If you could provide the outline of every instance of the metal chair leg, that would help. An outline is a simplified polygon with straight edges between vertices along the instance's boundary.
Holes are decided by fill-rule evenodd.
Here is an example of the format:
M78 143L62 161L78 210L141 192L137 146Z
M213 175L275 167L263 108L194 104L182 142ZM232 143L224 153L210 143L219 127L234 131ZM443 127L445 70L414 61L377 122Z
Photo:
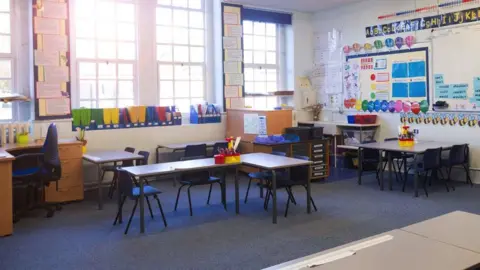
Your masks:
M271 193L270 189L267 189L267 191L265 197L264 207L265 211L268 211L269 202Z
M147 205L149 209L150 214L152 219L154 219L154 217L150 202L148 196L145 196L145 197L147 204Z
M310 195L310 198L312 205L313 206L315 211L318 211L314 201L312 197ZM308 190L306 184L304 187L306 191Z
M160 201L158 197L159 196L155 196L156 202L157 200L158 205L163 221L165 227L167 227L167 224L163 209Z
M188 198L189 204L190 216L193 216L192 208L191 197L190 188L193 186L189 186L187 192L188 190Z
M292 188L286 188L286 190L289 196L288 199L292 201L291 202L295 205L296 205L296 201L293 195L293 193L291 189Z
M133 217L137 206L138 204L138 199L139 201L138 197L135 201L135 205L134 206L128 222L124 233L125 235L128 234L128 231Z
M252 178L249 178L249 180L247 190L245 196L244 203L246 204L248 199L249 191L251 186Z
M468 184L472 185L470 186L473 187L473 183L471 178L470 175L470 171L467 164L464 164L462 165L465 170L466 174L467 185Z
M226 185L225 180L222 181L224 182L218 182L220 186L221 190L221 201L223 205L225 210L227 211L226 196L225 191L226 193ZM226 178L222 178L224 179Z
M175 212L177 209L178 203L181 190L185 185L183 185L179 187L177 194L176 201L174 209Z
M284 215L285 219L286 218L288 214L289 204L292 199L291 198L291 190L290 192L288 187L284 188L286 189L288 196L286 207Z
M427 198L428 196L427 186L428 176L428 171L425 172L423 187L424 191L426 195Z
M119 211L118 211L115 219L113 225L114 226L116 225L120 216L121 211L123 210L123 206L125 202L127 197L125 195L122 199L120 204Z
M209 193L208 194L207 205L211 204L210 203L210 201L212 189L213 184L210 184Z

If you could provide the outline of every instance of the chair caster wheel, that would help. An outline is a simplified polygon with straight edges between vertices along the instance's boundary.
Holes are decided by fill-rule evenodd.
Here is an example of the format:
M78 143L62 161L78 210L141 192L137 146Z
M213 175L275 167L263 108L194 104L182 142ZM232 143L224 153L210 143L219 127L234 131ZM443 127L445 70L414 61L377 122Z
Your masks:
M50 218L54 216L55 211L53 210L48 210L46 216L46 218Z

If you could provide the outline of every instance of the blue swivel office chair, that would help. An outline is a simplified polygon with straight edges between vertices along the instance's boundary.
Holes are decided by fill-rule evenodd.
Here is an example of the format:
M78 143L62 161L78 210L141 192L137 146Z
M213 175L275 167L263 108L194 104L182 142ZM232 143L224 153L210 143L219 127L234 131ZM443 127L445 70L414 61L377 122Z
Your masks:
M58 137L56 125L53 122L48 129L46 138L40 153L32 153L16 156L13 165L15 167L21 167L17 165L36 161L37 165L17 170L13 170L12 174L13 178L13 184L14 188L19 186L24 187L33 188L36 190L40 189L42 197L38 206L47 209L47 217L53 217L55 209L52 206L45 203L45 186L49 186L52 182L56 182L56 187L58 191L58 182L61 178L61 165L58 148ZM60 210L59 206L57 204L57 210ZM17 215L15 219L19 218Z

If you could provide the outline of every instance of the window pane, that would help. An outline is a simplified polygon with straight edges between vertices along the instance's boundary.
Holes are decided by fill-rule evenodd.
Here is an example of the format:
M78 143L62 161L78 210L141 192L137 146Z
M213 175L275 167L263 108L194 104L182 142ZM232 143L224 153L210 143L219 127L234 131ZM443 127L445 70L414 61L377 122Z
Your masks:
M12 119L12 107L11 103L0 103L0 120L8 120Z
M245 107L253 108L254 104L254 100L253 97L246 97L245 100Z
M273 92L277 91L277 86L276 82L267 82L267 92Z
M261 36L254 36L254 44L253 46L255 50L265 50L266 44L265 46L266 39L265 41L265 37Z
M246 64L250 64L253 63L253 52L251 51L244 51L244 61Z
M254 32L255 35L265 35L265 23L258 22L254 22L253 24Z
M203 98L204 94L204 82L202 81L192 81L191 84L191 89L190 96L193 97L199 97Z
M271 64L275 65L276 63L276 53L272 52L267 52L266 55L266 62L267 64Z
M99 108L114 108L116 107L115 102L115 100L100 100L99 103Z
M171 81L160 81L159 85L160 89L160 98L173 98L173 82Z
M245 68L244 71L245 81L253 81L254 79L254 69L252 68Z
M193 80L203 80L203 67L201 66L191 66L190 69L190 79Z
M157 60L160 61L165 61L169 62L173 60L172 47L173 46L163 45L157 45Z
M76 1L75 9L75 14L77 17L78 18L85 18L92 17L96 14L95 13L91 11L95 10L95 0L83 0L81 1Z
M90 19L82 20L84 19L79 19L75 21L76 25L76 35L77 37L94 38L95 36L96 31L95 30L95 26L94 21L93 21Z
M172 28L168 26L157 26L156 33L157 44L158 43L168 43L168 44L172 43L173 39L172 38Z
M190 27L197 28L204 28L204 20L203 13L201 12L196 12L193 11L189 12L190 17L189 18L189 23Z
M114 2L102 1L103 2L97 1L95 11L96 9L96 19L99 21L114 21L115 17L115 4Z
M119 81L118 84L118 98L132 99L133 101L134 95L134 88L133 81Z
M118 106L119 108L123 108L131 106L132 106L136 105L134 104L134 100L132 99L119 99L118 102Z
M102 99L115 99L116 95L116 81L110 80L106 81L99 81L99 98Z
M249 35L245 35L243 38L243 43L244 49L249 50L253 50L253 36Z
M0 81L0 92L4 92L11 93L12 91L11 86L12 88L11 81L12 80L7 80L3 79L1 80ZM2 104L1 102L0 104Z
M267 90L266 92L266 83L264 82L255 82L254 85L254 92L260 94L266 94Z
M95 42L94 40L89 40L77 39L76 42L76 52L77 58L95 58L96 55Z
M79 95L80 99L95 99L96 97L96 81L92 80L80 80L79 87Z
M254 93L254 83L252 82L245 82L245 92L248 93Z
M184 10L175 10L174 8L173 13L173 23L175 26L179 26L188 27L188 12Z
M170 106L174 105L173 99L161 99L160 102L160 106Z
M0 60L0 78L11 78L11 61L9 60Z
M267 109L273 109L278 106L277 97L267 97Z
M174 61L177 62L188 62L189 60L189 47L183 46L175 46L174 49Z
M96 104L92 101L80 101L79 106L80 104L80 108L94 108L97 107L93 104Z
M135 39L135 24L129 23L119 23L117 27L117 34L118 40L129 41L134 41Z
M271 81L276 82L277 78L276 80L277 74L277 70L273 69L267 69L266 71L267 77L267 81Z
M172 10L168 8L157 8L156 11L156 20L157 24L164 25L171 25L172 23Z
M188 0L172 0L172 5L176 7L181 7L185 8L188 7Z
M188 43L189 36L188 29L186 28L175 28L173 29L174 37L174 43L177 44L182 44L187 45Z
M255 51L254 54L254 63L257 64L265 64L265 52L261 51Z
M190 50L190 61L193 62L197 63L201 63L205 61L204 56L204 48L202 47L191 47Z
M202 7L202 0L189 0L189 8L194 9L201 9Z
M10 1L6 0L8 1L0 1L0 11L4 11L6 12L10 11Z
M117 3L117 20L121 21L130 22L134 22L135 20L135 6L134 4L122 3Z
M266 35L271 36L276 36L276 26L275 24L267 23L266 26Z
M121 79L133 79L134 75L133 66L133 64L118 64L118 78Z
M179 108L180 112L189 112L190 110L190 100L188 99L176 99L175 101L175 105Z
M190 29L190 45L198 45L203 46L204 44L204 31L202 30L194 29Z
M157 0L157 4L162 5L171 5L172 0Z
M189 67L187 66L176 65L174 71L175 69L175 80L189 80L190 77L189 72Z
M176 81L175 84L175 97L189 97L190 89L190 85L188 81Z
M101 79L115 79L116 77L116 65L111 63L107 64L108 63L99 63L98 66L98 77Z
M135 45L134 43L126 42L120 42L122 43L118 43L118 58L120 59L131 60L136 59L136 50Z
M253 34L253 22L251 21L243 21L243 30L244 34Z
M267 37L266 40L266 50L272 51L276 51L276 38L271 37Z
M266 97L255 97L254 100L254 108L259 109L266 109Z
M116 28L115 23L111 22L100 22L102 23L97 23L96 27L97 33L96 37L101 40L115 40L116 36L115 34L116 32ZM119 31L121 31L120 28Z
M97 57L103 59L115 59L116 57L116 44L115 42L111 42L99 41L98 44L98 52Z
M258 82L259 81L266 81L266 74L265 69L260 69L258 68L254 70L254 80Z
M78 71L80 80L81 79L96 79L96 64L94 63L88 63L80 62L78 68L79 66L79 71Z
M6 13L0 13L0 33L2 33L9 34L10 32L11 27L10 26L10 14Z
M172 80L173 78L173 66L169 65L159 65L159 76L160 80Z

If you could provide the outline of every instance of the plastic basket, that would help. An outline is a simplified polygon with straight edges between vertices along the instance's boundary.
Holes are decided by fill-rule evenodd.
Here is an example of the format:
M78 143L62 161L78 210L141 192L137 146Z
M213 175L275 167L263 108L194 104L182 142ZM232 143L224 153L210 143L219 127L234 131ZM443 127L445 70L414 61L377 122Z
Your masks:
M355 124L355 116L353 115L349 115L348 114L347 119L348 124Z

